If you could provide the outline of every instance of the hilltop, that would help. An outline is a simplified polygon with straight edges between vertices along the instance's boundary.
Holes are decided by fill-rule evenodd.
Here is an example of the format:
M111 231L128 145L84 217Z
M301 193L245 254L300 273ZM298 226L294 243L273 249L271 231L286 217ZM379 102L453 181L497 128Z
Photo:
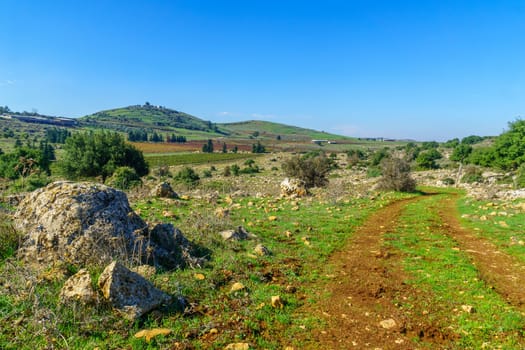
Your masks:
M270 138L274 139L278 138L284 141L309 141L314 139L321 140L334 140L349 139L351 138L320 131L273 122L256 120L251 120L248 121L218 124L221 128L229 131L231 137L237 137L246 138L255 137Z
M137 105L101 111L78 119L82 126L97 128L102 128L125 132L131 131L135 129L139 129L149 132L159 132L176 133L181 132L193 136L200 136L201 138L213 136L225 135L227 132L221 129L213 122L204 120L186 113L161 106L157 106L147 103L143 105Z

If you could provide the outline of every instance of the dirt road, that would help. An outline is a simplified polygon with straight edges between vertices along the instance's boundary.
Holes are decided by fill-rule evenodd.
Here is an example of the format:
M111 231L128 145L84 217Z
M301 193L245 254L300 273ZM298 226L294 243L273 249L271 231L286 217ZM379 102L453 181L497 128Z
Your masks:
M354 233L346 248L331 257L331 263L335 268L336 274L326 287L328 297L321 300L313 306L309 306L303 311L320 315L326 323L325 327L306 336L305 342L308 348L317 349L386 349L451 348L460 335L443 326L439 319L399 307L399 301L408 299L423 303L428 296L405 282L408 277L402 267L402 257L400 253L391 248L385 248L383 235L396 229L399 218L408 204L424 199L425 196L394 203L375 213ZM524 266L496 249L494 245L470 233L461 227L458 221L454 195L449 195L440 200L439 208L428 208L439 213L441 229L456 241L461 249L468 253L483 279L492 286L512 305L520 307L525 299L525 281Z

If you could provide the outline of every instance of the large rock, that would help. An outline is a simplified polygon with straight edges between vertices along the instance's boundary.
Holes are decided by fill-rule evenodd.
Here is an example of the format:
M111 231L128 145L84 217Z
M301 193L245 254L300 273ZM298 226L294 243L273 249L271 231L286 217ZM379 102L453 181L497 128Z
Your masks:
M307 191L305 187L303 182L297 179L291 178L286 178L280 183L281 194L284 196L296 197L300 197L306 195Z
M148 312L162 305L171 301L172 297L158 289L147 280L137 273L133 272L116 261L107 266L100 276L98 281L98 285L101 290L103 295L111 304L114 308L118 311L127 319L134 320Z
M162 230L163 234L156 233L160 230L153 227L151 240L148 225L136 214L131 209L125 193L103 185L90 183L55 182L30 194L20 203L14 218L15 227L24 235L22 246L19 250L19 257L25 261L46 267L55 262L66 262L82 267L94 265L104 266L115 260L123 260L136 263L157 264L169 269L183 266L187 263L183 258L190 253L190 242L181 238L182 234L170 225L163 226ZM184 244L185 248L178 245ZM185 254L181 253L184 248Z
M168 198L179 198L178 194L173 190L170 184L166 182L163 182L159 184L152 190L151 195L155 197Z

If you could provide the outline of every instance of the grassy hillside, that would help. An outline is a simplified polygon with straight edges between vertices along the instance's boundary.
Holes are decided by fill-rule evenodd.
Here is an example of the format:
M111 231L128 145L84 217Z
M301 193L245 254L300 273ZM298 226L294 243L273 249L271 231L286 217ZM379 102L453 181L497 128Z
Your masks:
M205 121L194 116L185 113L160 106L147 105L137 105L103 111L79 118L81 125L88 127L109 129L126 132L135 129L140 129L150 132L161 132L181 134L187 136L195 136L203 138L213 136L223 135L228 132L219 128L215 124L210 121Z
M281 140L286 141L309 141L313 139L330 140L335 140L350 139L350 138L342 136L314 130L277 123L265 121L250 120L252 121L219 124L220 127L229 131L232 137L248 138L258 134L258 137L276 139L279 135Z

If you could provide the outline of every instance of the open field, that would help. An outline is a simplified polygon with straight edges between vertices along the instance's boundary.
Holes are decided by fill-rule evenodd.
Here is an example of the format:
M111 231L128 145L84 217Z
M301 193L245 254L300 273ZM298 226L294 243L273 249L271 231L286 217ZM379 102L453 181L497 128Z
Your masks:
M0 282L5 287L0 294L0 316L4 325L0 334L0 346L7 349L23 349L49 347L63 348L148 349L222 349L233 343L248 344L251 349L282 349L288 346L298 349L319 349L364 348L407 349L522 348L525 343L520 270L525 269L522 227L525 217L524 202L481 202L465 198L462 193L443 189L424 189L428 194L400 194L358 190L350 170L336 170L328 187L315 190L312 196L294 199L278 197L278 184L283 175L276 165L288 156L283 154L254 158L262 173L228 178L221 175L223 167L239 159L221 159L211 177L202 180L197 188L191 189L174 183L175 189L184 199L162 199L149 197L146 187L129 192L133 207L148 222L171 222L204 251L209 260L203 267L171 271L158 271L151 279L158 288L185 299L185 306L160 309L134 322L124 321L103 302L90 306L77 305L65 308L56 302L62 280L49 277L33 277L14 259L5 260L0 267ZM227 154L177 153L172 155L148 155L153 159L172 158L173 165L194 162L199 173ZM257 237L239 242L223 241L217 232L241 225ZM480 244L486 248L489 243L501 258L497 270L478 256ZM169 333L147 341L133 337L141 329L169 328ZM258 243L264 245L272 254L261 257L252 251ZM283 307L272 307L271 296L279 296ZM241 283L243 288L232 293L234 283ZM100 270L90 271L96 277ZM517 276L507 281L505 276Z

